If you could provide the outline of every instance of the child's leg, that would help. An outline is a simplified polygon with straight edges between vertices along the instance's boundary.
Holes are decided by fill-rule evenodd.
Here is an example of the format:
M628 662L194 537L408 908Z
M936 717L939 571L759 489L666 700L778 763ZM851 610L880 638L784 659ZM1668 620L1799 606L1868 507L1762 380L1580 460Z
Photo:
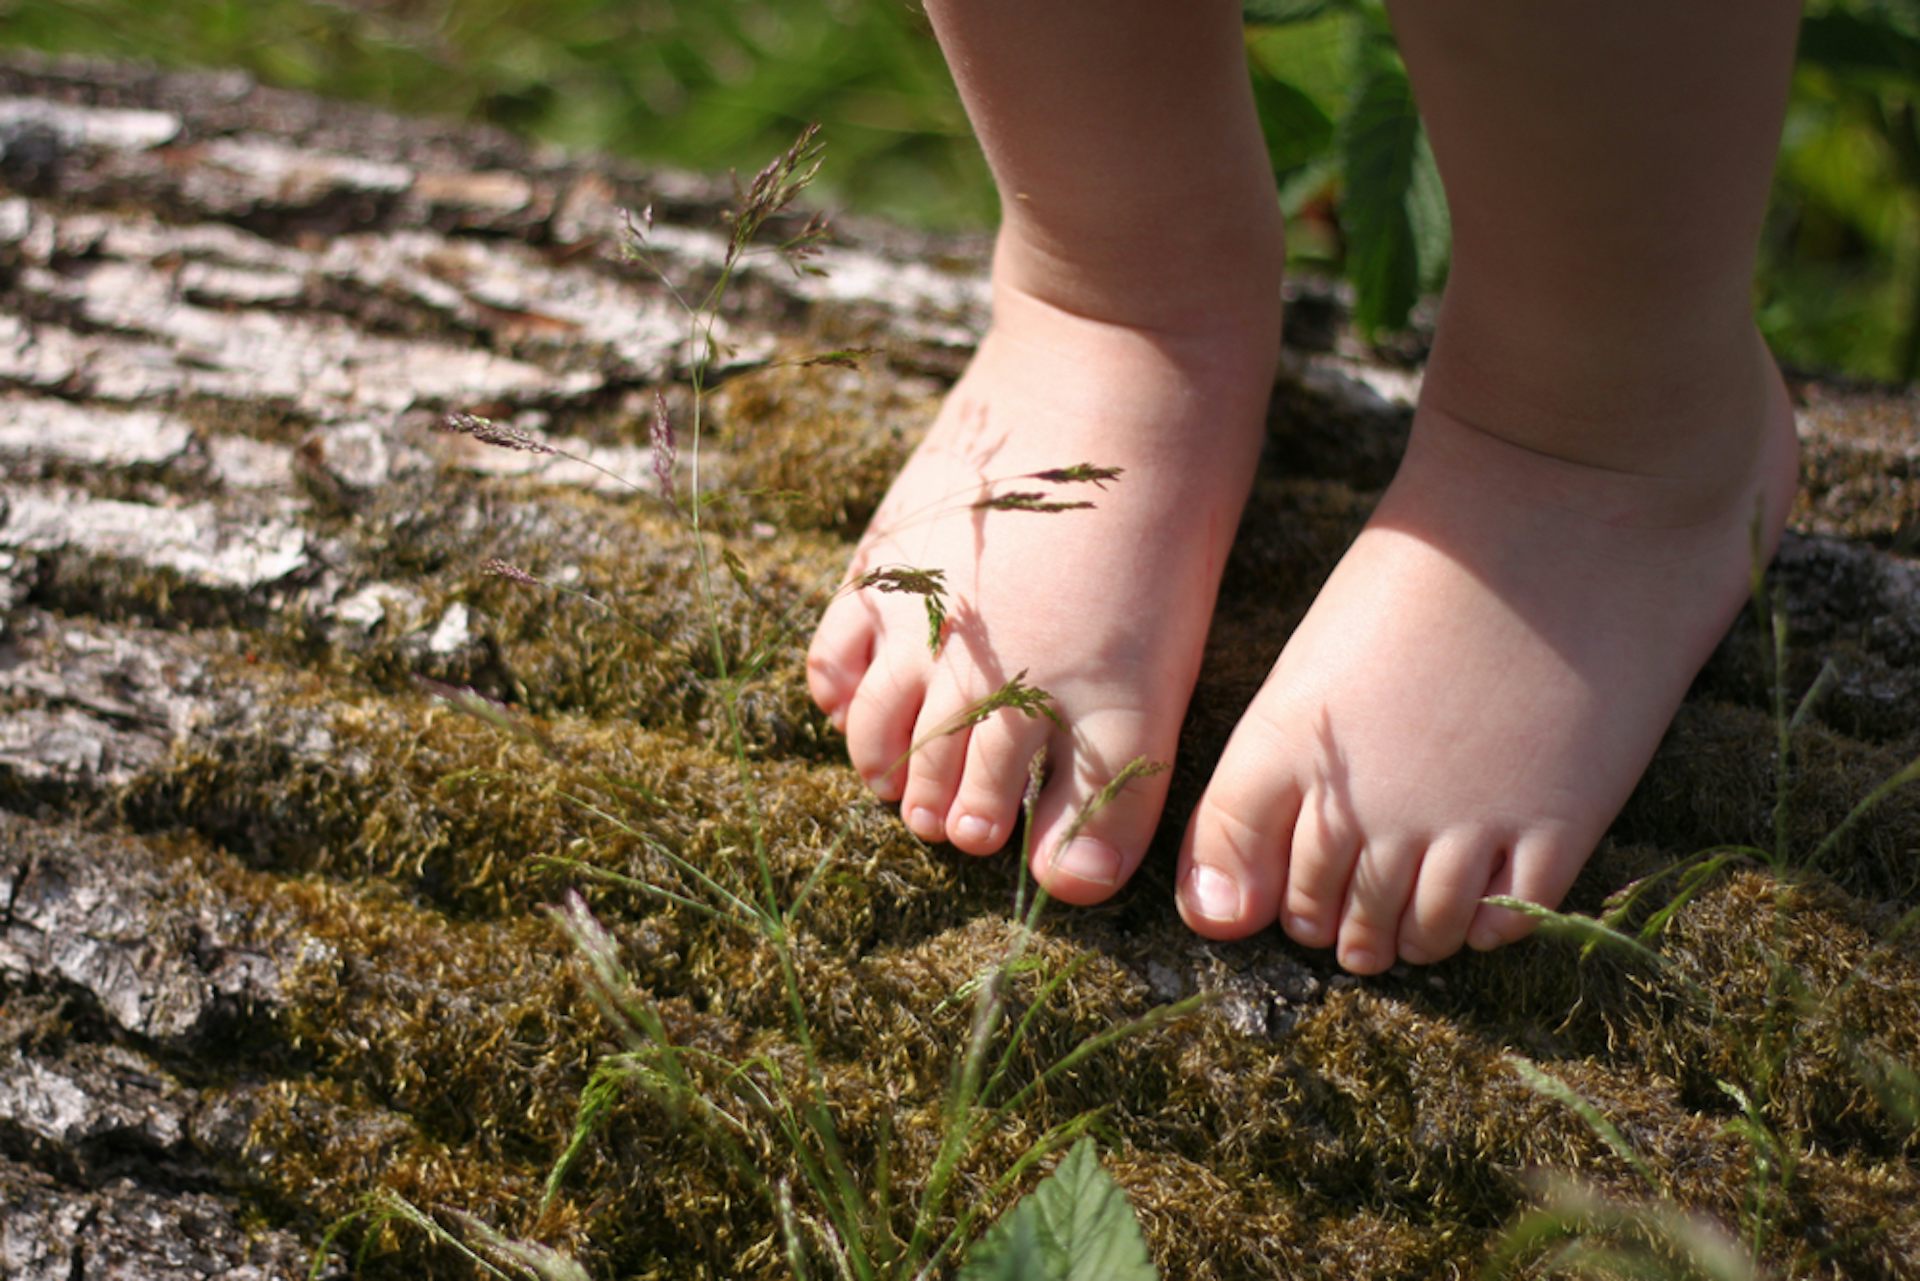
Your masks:
M854 560L854 572L897 564L945 570L955 619L941 655L932 657L919 600L869 591L840 597L826 612L808 655L813 696L846 732L850 757L882 798L898 798L912 830L980 854L999 849L1013 830L1033 753L1048 746L1052 780L1040 799L1035 866L1054 894L1079 903L1105 898L1136 866L1161 812L1164 778L1131 786L1055 864L1051 842L1084 802L1135 756L1170 759L1195 676L1222 565L1246 495L1278 350L1282 251L1277 204L1247 82L1238 0L1177 4L1146 0L932 0L927 6L996 176L1005 212L994 264L994 321L976 356L887 497ZM975 501L989 494L1050 488L1032 474L1081 463L1126 469L1104 489L1074 485L1056 496L1097 506L1058 513L976 510ZM967 732L938 737L938 728L1019 672L1054 696L1067 730L1004 710ZM929 743L900 767L911 743Z
M1750 275L1785 98L1797 15L1795 0L1713 4L1644 0L1412 0L1394 7L1396 26L1450 196L1455 258L1407 458L1375 515L1335 571L1236 732L1191 827L1182 862L1182 910L1197 930L1219 938L1247 934L1276 918L1305 945L1338 945L1341 964L1362 973L1518 938L1526 918L1477 904L1489 892L1556 904L1634 786L1690 682L1744 602L1757 507L1770 551L1794 489L1795 441L1784 390L1751 324Z

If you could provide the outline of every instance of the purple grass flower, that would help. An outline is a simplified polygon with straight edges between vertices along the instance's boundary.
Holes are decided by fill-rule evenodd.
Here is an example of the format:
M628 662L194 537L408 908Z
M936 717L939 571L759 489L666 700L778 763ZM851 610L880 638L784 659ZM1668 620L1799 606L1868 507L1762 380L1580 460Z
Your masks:
M506 449L543 455L555 455L558 451L536 438L525 429L462 412L449 413L437 427L440 431L467 436L484 444Z
M675 435L664 394L656 390L654 412L649 435L652 457L652 469L662 496L677 512L678 506L674 486L674 474L677 458Z

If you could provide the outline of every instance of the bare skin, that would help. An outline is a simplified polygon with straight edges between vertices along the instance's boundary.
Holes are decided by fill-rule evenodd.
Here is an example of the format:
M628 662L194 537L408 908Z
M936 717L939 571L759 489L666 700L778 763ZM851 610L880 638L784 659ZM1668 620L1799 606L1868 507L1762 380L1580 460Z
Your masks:
M1335 946L1341 966L1363 974L1511 941L1529 930L1529 917L1480 903L1487 894L1557 905L1637 781L1688 686L1747 599L1756 514L1769 556L1795 484L1796 445L1785 395L1756 338L1749 394L1728 406L1728 419L1761 425L1728 454L1740 480L1635 475L1572 463L1493 436L1429 403L1421 409L1406 460L1368 525L1339 564L1237 728L1191 824L1182 857L1181 910L1195 930L1232 938L1279 919L1290 936L1311 947Z
M818 704L845 729L851 761L918 835L982 855L999 850L1012 835L1032 756L1046 746L1050 780L1039 801L1033 844L1035 872L1053 895L1077 904L1103 900L1134 871L1161 816L1165 777L1143 778L1097 816L1070 850L1055 848L1074 815L1133 758L1170 762L1198 667L1219 579L1250 483L1279 349L1281 230L1247 82L1237 5L1213 0L1188 8L1143 0L1034 6L1019 0L934 0L928 6L1007 202L994 265L993 322L971 365L887 495L849 573L898 564L946 571L954 622L936 658L918 598L866 591L837 598L809 648L809 685ZM1072 486L1052 496L1096 506L1058 513L978 510L975 501L1010 491L1048 490L1031 473L1086 462L1123 469L1106 487ZM1065 728L1007 710L960 734L940 731L1019 672L1051 695Z
M1274 924L1361 974L1520 938L1529 918L1482 903L1491 894L1557 905L1644 769L1689 683L1743 603L1755 548L1770 555L1796 484L1795 434L1779 376L1752 328L1748 289L1792 54L1795 0L1756 0L1737 16L1709 3L1539 4L1536 0L1418 0L1393 15L1454 211L1454 264L1406 460L1373 517L1326 584L1237 730L1186 832L1177 889L1182 915L1201 934L1233 939ZM1194 19L1170 6L1060 2L1033 18L1012 0L937 0L930 8L1009 207L996 266L996 325L855 560L945 567L969 611L946 655L930 659L917 601L846 597L830 610L811 653L815 698L845 721L853 760L920 834L986 853L1010 834L1030 754L1043 743L1069 765L1043 796L1035 873L1060 898L1096 902L1132 873L1159 816L1162 789L1138 784L1090 832L1096 844L1063 855L1050 845L1076 807L1133 755L1170 756L1250 462L1265 388L1271 236L1235 237L1258 203L1230 166L1253 163L1240 100L1205 90L1226 68L1230 9L1207 6L1217 39L1182 37ZM982 481L1084 460L1135 468L1095 512L1043 517L966 509L888 531L888 521ZM1071 733L1003 717L921 751L903 771L892 763L949 715L1021 668L1057 694Z
M1783 387L1751 324L1750 281L1792 54L1798 6L1784 0L1743 7L1738 23L1714 4L1539 5L1530 0L1420 0L1392 14L1454 210L1455 258L1408 454L1379 508L1331 577L1238 728L1188 829L1178 885L1183 916L1202 934L1235 938L1273 922L1358 974L1512 941L1528 931L1531 918L1480 902L1492 894L1557 905L1632 789L1691 681L1743 604L1755 552L1771 556L1796 484L1796 443Z
M851 575L892 564L945 570L952 618L939 656L930 653L927 621L918 597L869 591L842 596L829 608L810 651L809 674L816 700L845 728L850 758L882 799L897 800L914 833L979 855L998 851L1013 832L1031 757L1045 745L1051 777L1036 814L1036 871L1055 895L1080 904L1104 899L1132 873L1159 821L1165 779L1141 779L1104 810L1067 852L1054 850L1056 835L1130 759L1170 760L1195 678L1220 575L1257 455L1277 341L1248 351L1240 328L1219 337L1153 331L1091 319L1002 286L996 296L994 325L922 444L897 478L854 560ZM960 714L1019 673L1051 696L1065 726L1004 709L971 729L945 733ZM975 502L1019 490L1095 506L1051 513L981 510ZM1122 470L1101 486L1048 486L1031 475L1082 461Z

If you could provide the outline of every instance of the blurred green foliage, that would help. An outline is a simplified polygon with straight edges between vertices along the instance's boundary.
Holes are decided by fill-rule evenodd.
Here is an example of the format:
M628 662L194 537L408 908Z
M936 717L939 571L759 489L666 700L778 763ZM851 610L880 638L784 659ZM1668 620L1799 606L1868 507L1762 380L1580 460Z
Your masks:
M220 0L0 0L0 43L186 65L238 66L272 82L410 111L492 121L551 140L691 167L756 169L808 120L823 122L832 158L822 178L835 202L944 229L989 225L996 198L923 17L911 0ZM1762 328L1789 364L1884 379L1920 377L1920 0L1811 0L1757 291ZM1247 0L1249 62L1299 262L1343 273L1355 284L1359 320L1370 330L1400 325L1415 299L1445 279L1447 224L1440 188L1378 0Z

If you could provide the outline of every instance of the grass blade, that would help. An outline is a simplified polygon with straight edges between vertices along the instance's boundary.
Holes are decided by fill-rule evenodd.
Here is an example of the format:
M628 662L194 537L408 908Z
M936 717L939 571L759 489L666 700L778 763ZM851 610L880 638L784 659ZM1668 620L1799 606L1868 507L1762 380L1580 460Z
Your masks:
M1073 1069L1092 1055L1121 1040L1148 1033L1162 1025L1193 1012L1213 999L1212 993L1199 993L1177 1002L1158 1007L1135 1019L1090 1037L1047 1068L1008 1100L994 1109L988 1117L988 1125L998 1125L1009 1114L1024 1104L1031 1095L1055 1078Z
M560 796L612 826L617 830L638 840L651 852L655 853L739 911L745 919L758 920L761 914L752 905L689 861L660 842L585 798L569 792L560 792Z
M1562 913L1536 903L1506 895L1491 895L1483 898L1481 902L1522 914L1540 922L1540 933L1547 937L1581 942L1583 957L1597 946L1604 946L1663 970L1668 966L1665 959L1636 939L1592 917Z
M1504 1057L1504 1063L1535 1093L1560 1103L1575 1113L1602 1142L1637 1174L1656 1193L1665 1191L1664 1185L1620 1132L1593 1103L1564 1082L1525 1058L1509 1054Z
M1863 818L1899 790L1920 781L1920 756L1916 758L1877 787L1852 810L1821 842L1806 860L1805 867L1810 870L1831 853Z
M813 867L783 914L784 921L790 927L804 905L819 883L827 867L839 851L846 838L851 833L852 821L847 820Z

